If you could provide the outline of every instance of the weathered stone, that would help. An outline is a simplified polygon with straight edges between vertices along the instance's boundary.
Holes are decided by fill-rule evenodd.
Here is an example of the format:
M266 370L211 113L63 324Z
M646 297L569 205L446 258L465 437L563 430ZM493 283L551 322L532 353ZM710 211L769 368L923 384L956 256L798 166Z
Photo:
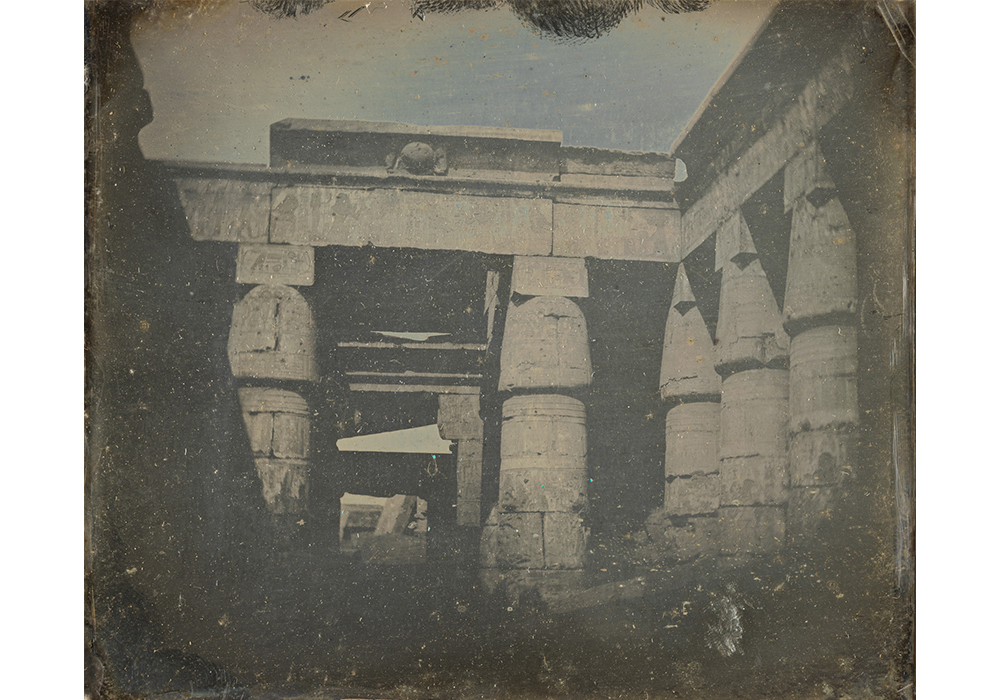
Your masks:
M666 415L665 458L665 477L710 473L717 472L719 468L718 448L720 417L720 404L712 402L699 402L674 406Z
M501 470L520 469L577 470L586 469L587 443L586 439L585 410L583 403L570 397L554 395L515 396L505 402L503 408L503 424L501 436Z
M472 251L497 254L547 255L551 252L552 226L551 201L538 199L481 197L396 190L356 190L309 186L277 187L272 196L271 242L304 245L326 245L396 247Z
M788 495L788 457L753 456L751 457L736 457L722 460L720 468L720 504L727 506L781 504L786 502Z
M673 525L665 509L656 509L646 521L646 531L654 547L664 556L671 556L686 560L702 555L714 556L719 553L719 535L720 523L717 515L695 516L684 518L683 524Z
M496 562L499 568L544 568L543 526L541 513L501 513L496 516L498 521Z
M273 425L274 413L248 413L244 412L243 415L252 450L256 456L270 456L272 448Z
M737 212L734 216L729 219L718 232L716 242L715 270L720 271L727 263L732 262L742 269L750 262L759 257L748 225L741 212Z
M231 242L267 242L270 212L270 196L273 185L268 182L249 181L228 179L178 179L177 183L178 191L192 237L196 240L207 240Z
M581 258L515 256L512 273L512 292L528 296L551 296L585 298L589 296L588 276L585 261Z
M804 198L796 204L793 213L783 313L784 326L789 333L795 333L812 326L849 322L855 317L857 308L857 267L856 238L839 199L835 197L817 209Z
M448 440L481 439L483 434L483 423L479 413L480 409L480 398L477 394L442 394L438 396L438 412L437 421L441 438Z
M717 511L720 504L720 480L718 474L696 474L688 476L680 476L668 477L665 483L664 508L667 514L675 516L703 514Z
M308 494L308 462L302 460L263 458L256 458L255 462L258 475L262 483L262 492L269 511L273 514L298 513L306 511Z
M237 283L256 284L312 285L314 280L314 252L313 247L258 244L240 244L238 252L236 278Z
M275 413L272 443L272 452L275 457L280 458L306 459L309 455L311 422L309 416L286 413Z
M315 362L315 331L311 312L305 299L295 290L285 286L269 285L254 288L235 307L228 345L228 354L233 375L240 377L303 380L315 380L317 373Z
M458 444L456 472L457 492L457 508L456 521L458 525L476 527L480 525L481 509L482 473L483 447L481 438L461 439Z
M838 487L830 486L821 487L801 487L791 489L788 506L788 536L791 545L798 546L815 541L823 528L831 523L836 514L841 491Z
M666 324L660 374L660 393L664 400L676 400L695 401L718 398L721 391L721 379L714 367L715 353L712 340L699 310L685 270L682 263L678 270Z
M500 474L500 505L504 510L526 512L578 512L585 508L587 503L588 482L587 469L508 468L502 464Z
M560 150L560 172L609 176L633 176L672 180L675 170L675 159L666 154L651 152L629 152L585 147L563 146Z
M543 514L544 548L545 569L583 569L586 559L587 530L581 516L575 513L549 512Z
M853 476L858 438L856 433L850 429L822 429L796 433L791 436L789 452L791 485L794 487L835 485Z
M857 332L853 326L822 326L803 331L792 339L789 387L790 429L794 432L806 430L857 424L860 418L857 391Z
M815 190L822 190L828 192L835 192L836 186L827 169L824 156L815 140L805 146L801 152L787 162L784 169L784 185L783 192L784 206L786 213L799 201L803 198L810 197Z
M843 52L829 61L805 87L797 100L792 100L788 109L773 127L737 158L698 201L685 212L682 223L681 258L686 257L723 224L735 211L783 168L787 162L807 144L812 143L822 127L850 100L854 93L853 73L856 65L851 59L849 48L845 48ZM688 157L676 146L671 150L683 159Z
M720 508L719 515L721 527L719 531L721 551L725 554L754 554L774 552L783 547L785 536L785 506L737 506Z
M498 506L493 506L488 515L483 525L480 537L480 567L485 570L497 569L498 565L498 553L500 544L499 533Z
M719 458L723 459L737 457L762 456L784 457L787 453L788 411L788 371L761 369L736 373L723 381L720 417Z
M777 304L759 260L742 257L743 253L736 253L737 260L745 261L744 265L728 260L723 263L715 361L716 370L724 376L732 372L761 367L778 366L787 361L789 349L789 339L783 328Z
M647 208L618 206L610 207L555 203L553 207L553 255L578 258L593 257L626 260L642 260L672 262L680 261L679 250L680 214L676 208Z
M588 335L583 312L571 301L562 297L545 296L532 298L520 305L511 304L508 310L504 339L501 351L501 371L499 385L500 390L525 389L545 390L556 388L578 388L588 386L591 380L591 367Z
M307 401L294 392L280 389L241 387L238 392L245 422L253 451L260 456L274 456L280 458L304 459L309 456L310 416Z

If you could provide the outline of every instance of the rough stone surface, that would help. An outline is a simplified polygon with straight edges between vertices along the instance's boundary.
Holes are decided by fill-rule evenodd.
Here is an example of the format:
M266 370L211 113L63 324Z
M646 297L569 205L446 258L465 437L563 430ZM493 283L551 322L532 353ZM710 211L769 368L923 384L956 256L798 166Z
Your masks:
M507 511L533 512L578 512L586 508L588 489L587 469L546 469L524 468L514 469L502 467L500 473L500 507Z
M589 296L588 276L585 260L581 258L515 256L512 273L512 292L528 296L551 296L584 298Z
M305 512L308 498L308 461L288 459L255 458L257 472L262 484L262 492L269 511L273 514L285 514Z
M545 569L580 569L584 567L586 555L587 530L581 516L574 513L550 512L543 515Z
M441 437L447 440L481 439L483 432L483 423L479 413L480 409L480 398L478 394L440 394L438 398L439 404L437 420Z
M557 388L578 388L588 386L591 381L591 367L588 335L583 312L571 301L562 297L545 296L532 298L520 305L511 304L508 310L504 339L501 350L501 371L499 386L501 390L523 389L546 390Z
M254 288L235 307L228 345L228 354L233 375L239 377L302 380L315 380L317 376L315 361L315 331L312 314L306 301L297 291L287 286L269 285Z
M743 268L729 260L723 265L715 359L716 370L723 375L746 369L779 366L787 362L789 350L789 339L782 325L777 303L758 259L753 259Z
M664 507L667 514L677 516L711 513L718 510L720 503L720 479L718 474L695 474L690 476L668 478L665 484Z
M786 164L784 170L784 182L783 195L785 211L789 211L796 203L807 197L816 189L831 191L835 190L836 186L826 167L825 159L816 141L812 141L797 155Z
M858 435L853 429L832 429L813 430L796 433L791 436L789 450L791 486L815 486L836 485L853 476L857 451Z
M715 353L713 342L699 310L682 263L678 270L666 324L660 374L660 393L663 400L676 400L695 401L708 398L717 399L721 391L721 379L714 367Z
M382 510L374 531L374 535L402 534L414 513L417 503L417 496L397 494L388 498Z
M719 512L720 524L720 547L723 554L756 554L774 552L782 548L785 538L785 506L739 506L720 508Z
M804 199L795 204L793 213L783 313L784 326L791 334L811 326L839 322L853 318L857 309L857 265L856 238L840 200L835 197L818 208Z
M795 432L806 430L857 424L859 419L857 380L857 332L853 326L822 326L803 331L792 339L789 387L790 429Z
M502 512L497 515L498 524L497 531L497 547L496 560L498 568L544 569L544 554L542 513L506 513Z
M738 457L722 460L720 468L720 501L723 506L782 504L788 500L788 457L777 457L754 456L750 457Z
M208 240L230 242L267 242L270 212L271 183L226 179L178 179L177 184L179 197L183 206L192 237L196 240Z
M718 446L720 419L720 404L712 402L698 402L676 406L667 413L665 443L665 477L713 473L719 470Z
M658 509L651 514L646 523L646 531L655 547L667 556L687 560L699 556L714 556L720 552L720 532L721 524L717 515L695 516L684 518L683 524L673 525L664 509Z
M762 369L740 372L725 379L723 383L720 417L720 432L719 455L721 459L762 455L766 456L781 457L787 454L788 410L788 371Z
M548 255L551 251L552 229L552 206L550 200L484 197L395 190L356 190L309 186L276 187L272 197L270 242L320 246L325 245L396 247L471 251L511 255Z
M552 254L557 256L676 262L680 261L679 250L680 214L676 208L644 208L619 206L611 207L557 203L553 204L553 239Z
M299 459L306 459L309 455L311 421L307 402L298 394L286 390L267 388L241 388L238 393L252 449L257 456Z
M236 278L237 283L254 284L275 284L308 286L314 283L314 251L312 247L259 244L241 244L238 250Z

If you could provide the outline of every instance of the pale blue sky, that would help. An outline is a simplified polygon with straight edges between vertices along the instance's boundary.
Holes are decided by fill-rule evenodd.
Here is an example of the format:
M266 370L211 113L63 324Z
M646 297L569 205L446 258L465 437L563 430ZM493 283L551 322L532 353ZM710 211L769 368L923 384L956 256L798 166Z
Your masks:
M743 44L765 16L774 0L718 0L705 12L670 16L649 7L625 19L617 29L601 39L573 43L557 42L537 36L506 9L412 18L403 0L377 0L347 23L337 19L343 12L365 4L340 0L302 18L277 20L253 11L245 2L221 2L212 14L171 17L167 23L141 24L134 33L135 46L154 108L154 122L143 129L139 139L146 157L190 160L267 163L268 125L287 117L393 121L426 125L474 125L562 130L564 144L665 152Z

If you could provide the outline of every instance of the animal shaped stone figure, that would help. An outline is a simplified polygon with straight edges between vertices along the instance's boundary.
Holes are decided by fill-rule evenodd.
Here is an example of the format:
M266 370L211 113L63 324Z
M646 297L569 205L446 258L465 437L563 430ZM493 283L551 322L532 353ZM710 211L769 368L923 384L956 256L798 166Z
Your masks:
M432 174L441 175L447 174L448 169L446 152L444 148L433 149L430 145L422 142L410 142L400 152L394 163L390 168L390 172L403 171L416 175L428 175Z

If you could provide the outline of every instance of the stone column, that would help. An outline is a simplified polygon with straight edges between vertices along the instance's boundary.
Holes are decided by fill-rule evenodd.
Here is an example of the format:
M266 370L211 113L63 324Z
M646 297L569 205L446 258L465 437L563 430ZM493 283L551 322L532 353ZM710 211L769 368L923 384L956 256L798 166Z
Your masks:
M785 209L793 211L783 325L791 336L790 418L791 448L791 490L789 506L789 524L792 541L810 541L835 510L838 485L851 475L856 449L859 414L857 392L857 267L855 238L818 146L814 142L785 166Z
M444 439L458 441L457 454L457 510L456 521L459 526L470 527L481 527L482 462L483 456L483 422L480 416L480 395L460 394L440 394L439 398L438 425L440 436Z
M251 290L235 307L228 345L228 354L233 374L250 385L240 389L240 399L265 501L270 512L282 521L306 512L308 500L308 474L310 411L306 399L297 391L276 386L280 382L284 384L315 381L317 377L315 358L315 331L311 312L305 299L291 287L280 285L261 285Z
M511 596L535 588L545 597L583 584L587 534L584 518L587 497L585 404L570 395L585 390L591 380L589 341L583 312L568 297L588 297L587 273L583 259L542 257L536 258L515 257L512 281L512 297L507 314L501 356L500 391L514 393L503 405L499 501L486 520L482 542L483 579L490 588L498 583Z
M722 269L715 366L722 379L719 444L720 474L720 548L723 554L744 555L776 551L784 544L788 490L788 363L789 340L782 326L780 312L757 254L748 225L738 211L717 234L716 269Z
M652 518L648 526L663 530L664 536L675 546L681 559L700 554L710 554L717 551L707 533L715 533L720 503L720 470L718 449L721 379L715 370L713 343L694 296L683 263L678 269L665 329L659 385L661 397L667 405L665 452L664 518ZM679 517L684 519L684 525L673 525Z

